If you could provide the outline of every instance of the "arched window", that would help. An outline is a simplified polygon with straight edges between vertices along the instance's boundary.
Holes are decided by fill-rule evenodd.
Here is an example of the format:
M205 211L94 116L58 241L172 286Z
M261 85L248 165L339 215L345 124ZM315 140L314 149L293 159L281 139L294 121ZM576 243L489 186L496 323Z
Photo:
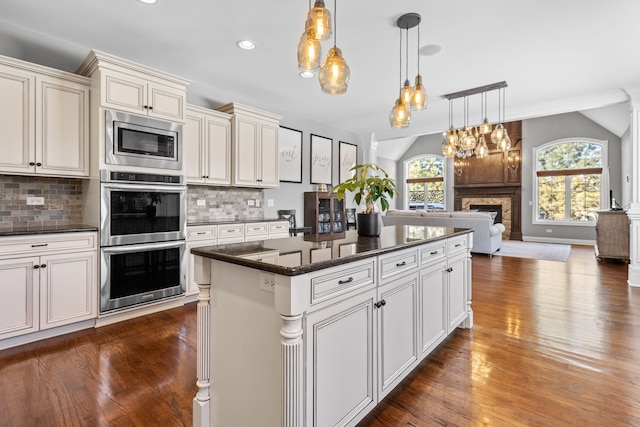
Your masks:
M443 156L430 155L426 155L408 160L405 164L405 169L407 202L407 208L412 209L430 209L445 210L444 162Z
M607 204L605 195L608 189L607 162L607 141L601 141L584 138L573 138L550 142L534 149L535 172L534 183L536 202L534 216L534 222L541 223L564 223L568 225L592 225L596 218L596 211L600 209Z

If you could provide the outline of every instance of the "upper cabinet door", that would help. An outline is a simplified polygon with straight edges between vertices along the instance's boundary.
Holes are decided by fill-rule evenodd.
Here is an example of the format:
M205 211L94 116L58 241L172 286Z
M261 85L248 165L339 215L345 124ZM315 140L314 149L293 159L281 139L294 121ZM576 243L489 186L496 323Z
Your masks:
M128 75L108 70L110 71L104 73L103 81L104 85L102 89L102 98L101 102L103 106L145 115L148 107L146 89L147 81Z
M33 103L35 90L35 77L33 73L29 73L16 69L0 66L0 109L0 153L0 171L12 173L34 173L35 161L35 108Z
M207 183L221 185L229 185L231 182L231 127L230 118L207 117L206 124L207 129L206 136L206 146L207 144L206 156L208 168L207 179Z
M205 117L202 115L188 110L185 119L185 124L183 127L182 151L183 165L186 177L188 183L201 184L205 183L206 177L205 162L203 158L204 149Z
M154 83L149 83L148 87L147 102L147 107L148 115L154 117L171 120L183 121L184 117L185 99L185 91L176 90L170 87Z
M279 187L279 163L278 140L278 125L270 122L262 122L260 128L261 139L260 150L260 157L261 161L260 168L261 180L259 183L261 187Z
M259 176L259 171L257 167L259 160L258 138L259 134L258 130L259 126L259 121L254 119L236 116L235 118L234 155L235 159L234 184L241 186L246 186L255 187L258 182Z
M39 78L37 79L36 108L36 172L50 175L89 176L89 87L77 83L51 78Z

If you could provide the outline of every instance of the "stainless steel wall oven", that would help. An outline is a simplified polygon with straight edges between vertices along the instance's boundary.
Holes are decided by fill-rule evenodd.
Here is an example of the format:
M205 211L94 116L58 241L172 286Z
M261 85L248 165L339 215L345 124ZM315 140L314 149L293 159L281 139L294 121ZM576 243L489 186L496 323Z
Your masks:
M187 258L185 241L186 217L186 188L181 175L163 175L102 170L101 175L101 271L100 312L104 313L184 294L186 285L186 266Z

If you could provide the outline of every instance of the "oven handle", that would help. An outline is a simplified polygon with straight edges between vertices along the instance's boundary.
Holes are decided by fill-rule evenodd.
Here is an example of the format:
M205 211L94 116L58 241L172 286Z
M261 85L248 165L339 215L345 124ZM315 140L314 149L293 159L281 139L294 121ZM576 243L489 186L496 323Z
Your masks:
M168 192L186 192L186 185L169 185L152 183L138 184L126 184L104 183L103 181L102 185L103 189L118 190L130 191L151 192L157 192L161 191Z
M186 244L185 241L172 241L168 242L159 242L153 243L135 244L119 246L103 247L102 251L106 253L123 253L130 252L151 250L160 249L165 249L175 247L179 247L186 248Z

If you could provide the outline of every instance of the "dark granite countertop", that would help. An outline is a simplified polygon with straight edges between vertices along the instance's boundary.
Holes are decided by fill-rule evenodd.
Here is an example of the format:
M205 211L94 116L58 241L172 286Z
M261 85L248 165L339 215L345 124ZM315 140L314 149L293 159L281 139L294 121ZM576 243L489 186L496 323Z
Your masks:
M58 233L79 232L97 232L99 227L82 224L70 224L68 225L38 225L18 227L14 227L9 230L0 230L0 237L5 236L32 235Z
M324 235L309 235L260 241L192 248L192 254L258 269L287 276L299 275L399 250L472 232L472 229L413 226L385 226L380 237L359 237L356 230L347 231L343 237L328 241ZM279 255L278 264L250 260L241 257L246 255L263 253L277 251Z
M286 219L278 218L240 218L232 220L230 219L226 220L222 220L210 221L212 220L204 221L198 221L190 222L186 225L189 226L218 225L224 224L245 223L267 222L282 221L287 221Z

